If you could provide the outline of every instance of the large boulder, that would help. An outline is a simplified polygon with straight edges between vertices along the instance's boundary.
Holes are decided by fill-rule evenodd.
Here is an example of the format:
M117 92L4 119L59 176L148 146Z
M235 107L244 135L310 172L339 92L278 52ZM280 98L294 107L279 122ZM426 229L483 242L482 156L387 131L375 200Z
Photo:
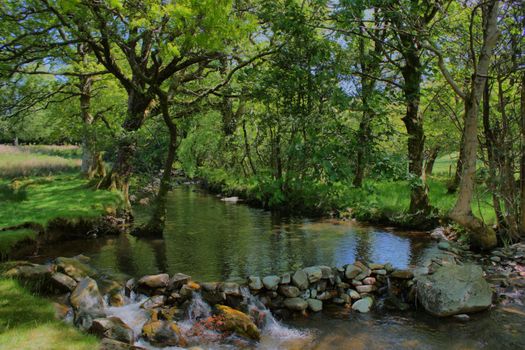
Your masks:
M143 277L138 280L137 285L139 287L150 289L164 288L168 286L170 279L168 274L158 274L156 275L147 275Z
M54 271L54 266L50 265L40 265L27 263L23 263L19 265L10 269L3 274L6 277L10 278L14 278L22 280L26 282L35 283L44 283L48 281L51 275Z
M96 271L88 265L81 261L77 258L72 258L60 257L54 260L57 267L58 271L63 273L78 281L86 277L92 277L96 275Z
M142 337L149 341L152 345L161 347L168 346L180 346L184 347L186 345L186 341L183 337L181 332L178 326L175 322L170 321L158 320L152 319L144 324L142 331Z
M60 291L65 293L73 291L76 287L77 285L77 281L65 274L58 272L51 274L51 281L53 286Z
M75 315L74 321L76 325L83 329L90 329L92 322L95 318L100 318L105 316L103 299L99 291L96 281L88 277L86 277L79 282L73 291L70 296L70 302L73 308Z
M369 312L373 304L373 299L370 297L366 297L357 301L352 305L352 309L361 313L365 313Z
M459 314L471 313L486 309L492 304L492 291L489 284L485 281L481 267L473 264L466 264L464 265L445 265L438 268L432 275L425 275L418 277L416 286L417 290L418 299L427 312L436 316L444 317Z
M219 315L221 318L220 330L228 332L232 332L242 337L245 337L254 340L259 340L261 335L260 331L250 317L242 312L234 309L230 307L223 305L217 305L216 307Z
M191 276L181 273L175 273L169 281L169 289L172 290L176 290L180 289L183 285L187 284L191 279Z
M294 285L298 287L300 290L304 290L308 288L309 284L307 273L302 270L297 270L292 277L292 281Z
M134 340L134 335L133 330L118 317L113 316L113 317L93 319L89 332L96 335L101 338L107 338L123 342L129 344L133 344Z

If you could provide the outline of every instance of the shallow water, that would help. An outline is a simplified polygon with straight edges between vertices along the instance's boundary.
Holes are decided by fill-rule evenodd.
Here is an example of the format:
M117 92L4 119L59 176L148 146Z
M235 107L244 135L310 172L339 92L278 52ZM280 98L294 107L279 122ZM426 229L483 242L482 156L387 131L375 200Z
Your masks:
M429 241L426 233L406 232L370 227L350 222L322 221L282 218L265 211L240 204L226 203L213 196L189 187L178 187L170 194L168 202L168 214L164 239L138 239L129 235L123 235L117 238L103 238L86 241L65 242L42 247L39 253L42 257L69 256L81 253L90 256L95 267L109 273L123 273L133 276L163 272L173 273L184 272L199 281L232 280L242 279L251 274L278 274L317 264L339 266L359 260L382 263L391 262L395 267L403 268L415 264L426 256L434 245ZM140 222L145 214L138 207L136 219Z
M382 263L389 262L400 269L415 265L435 255L436 248L425 233L398 231L345 222L279 218L267 212L240 204L226 203L215 197L190 187L178 187L169 196L167 225L164 239L140 239L127 235L116 237L58 243L41 247L37 260L45 260L60 256L86 255L92 258L92 264L99 270L109 274L123 274L134 276L163 272L173 273L182 272L189 274L197 281L240 280L251 274L264 275L273 273L277 274L316 264L339 266L359 260ZM340 308L288 321L284 326L277 323L265 330L258 349L353 349L525 349L525 337L522 330L525 319L525 310L521 307L499 308L475 315L469 322L464 323L450 319L437 319L420 312L395 313L378 311L367 314L352 313ZM143 320L135 314L134 306L114 312L125 318ZM137 219L141 221L141 213L139 209ZM213 346L209 348L225 348Z

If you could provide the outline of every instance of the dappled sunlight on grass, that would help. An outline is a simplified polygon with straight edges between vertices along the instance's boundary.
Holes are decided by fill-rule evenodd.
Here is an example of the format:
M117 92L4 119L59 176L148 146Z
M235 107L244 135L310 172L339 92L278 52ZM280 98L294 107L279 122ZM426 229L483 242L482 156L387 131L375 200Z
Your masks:
M51 302L33 295L13 280L0 279L0 349L48 350L63 349L96 349L98 341L95 337L82 333L73 327L55 319L55 311Z
M76 176L59 175L43 182L29 180L27 185L23 184L26 180L21 181L27 192L27 199L22 201L0 201L0 227L9 227L29 222L46 225L49 220L56 218L95 217L104 213L107 207L116 207L120 202L120 195L115 192L93 190L86 185L86 180ZM8 183L0 180L0 185Z

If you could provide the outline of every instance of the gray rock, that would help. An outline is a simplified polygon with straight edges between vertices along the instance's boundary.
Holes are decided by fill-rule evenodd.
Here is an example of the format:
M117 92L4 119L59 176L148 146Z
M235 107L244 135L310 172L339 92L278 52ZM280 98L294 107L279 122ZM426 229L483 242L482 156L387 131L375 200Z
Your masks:
M163 306L166 300L166 296L162 295L156 295L149 298L140 305L140 307L144 309L149 310Z
M164 288L167 287L170 281L170 278L168 274L159 274L155 275L147 275L143 277L138 280L137 285L140 287L146 287L152 289L160 288Z
M132 345L122 342L107 338L103 338L101 342L99 347L98 350L147 350L144 348Z
M352 298L350 299L357 300L361 298L361 295L356 291L352 289L349 289L347 292L347 294Z
M100 293L96 281L88 277L86 277L80 281L70 296L70 302L74 311L74 323L82 329L88 329L92 326L92 321L97 318L105 317L103 298Z
M300 298L288 298L284 300L284 304L287 309L294 311L301 311L305 310L308 306L308 304L304 299Z
M355 277L361 273L361 269L355 266L356 265L348 264L345 270L345 277L350 280L355 278Z
M296 286L288 285L282 285L278 287L278 292L284 296L289 298L293 298L298 297L301 293L301 291Z
M319 266L322 272L322 279L329 279L334 277L334 274L331 267L327 266Z
M133 344L134 340L134 335L133 330L118 317L110 317L106 318L102 318L94 319L90 328L89 332L101 338L107 338L123 342L129 344Z
M492 291L489 285L483 277L483 273L481 267L471 264L460 265L447 265L440 267L432 274L418 277L416 286L418 295L418 299L428 313L441 317L474 312L483 310L489 307L492 302Z
M322 272L321 268L318 266L311 266L313 267L308 267L302 270L307 274L307 276L309 283L314 283L320 281L323 275Z
M241 293L239 284L234 282L226 282L222 284L221 289L226 295L237 296L241 296Z
M251 276L249 277L248 278L248 285L251 290L255 290L257 291L263 288L263 285L261 280L260 277L256 276Z
M62 272L71 277L77 281L79 281L85 277L92 277L96 275L96 271L92 268L83 262L75 258L70 258L60 257L54 260L58 268L58 271Z
M282 275L281 278L280 284L290 284L291 282L291 277L290 273L286 273Z
M299 270L294 273L292 280L293 284L299 288L299 289L303 290L307 289L309 285L308 278L307 274L303 271Z
M269 290L273 291L277 290L280 280L280 277L275 275L270 275L272 276L267 276L263 278L262 282L265 288Z
M181 273L177 273L169 280L168 285L170 290L176 290L180 289L183 285L188 283L191 279L191 276Z
M371 263L367 265L369 266L368 267L373 270L379 270L384 269L384 264Z
M491 256L490 259L491 261L496 262L501 262L501 257L497 256Z
M378 289L377 288L375 285L360 285L362 286L357 286L355 287L357 291L357 292L362 293L371 293Z
M366 268L360 272L354 279L359 281L364 279L369 276L370 276L372 271L370 269Z
M394 269L392 265L393 264L388 263L386 265L385 263L384 269L388 272L392 272Z
M352 309L361 313L365 313L369 312L373 304L373 299L370 297L366 297L357 301L352 305Z
M324 301L326 301L334 298L338 295L337 291L333 290L327 290L329 291L322 292L322 293L317 295L317 299Z
M75 289L77 285L77 281L65 274L58 272L51 274L51 280L53 284L53 286L63 292L69 292Z
M308 307L311 311L315 312L319 312L322 311L323 307L323 303L321 300L313 299L309 298L311 299L307 299Z
M372 273L372 274L379 275L387 275L387 270L385 269L381 269L377 270L373 270Z

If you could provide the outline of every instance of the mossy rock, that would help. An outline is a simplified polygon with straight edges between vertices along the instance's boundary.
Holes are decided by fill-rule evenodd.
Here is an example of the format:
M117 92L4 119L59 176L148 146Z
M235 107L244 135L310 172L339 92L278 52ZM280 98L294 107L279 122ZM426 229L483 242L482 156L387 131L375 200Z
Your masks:
M220 330L231 332L243 337L258 341L261 336L260 331L252 320L249 316L242 312L227 306L223 305L217 305L216 308L218 310L218 314L223 317L222 318L223 323Z

